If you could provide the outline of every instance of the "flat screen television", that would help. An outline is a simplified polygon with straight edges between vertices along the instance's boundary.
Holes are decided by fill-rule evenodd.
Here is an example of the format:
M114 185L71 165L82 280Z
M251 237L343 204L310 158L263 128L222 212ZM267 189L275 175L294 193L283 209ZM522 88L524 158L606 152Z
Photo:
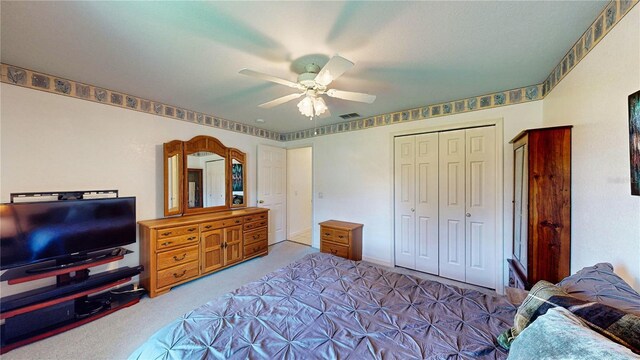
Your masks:
M88 253L135 243L136 237L135 196L115 198L83 200L71 200L0 204L0 266L2 270L54 259L61 260L84 256Z

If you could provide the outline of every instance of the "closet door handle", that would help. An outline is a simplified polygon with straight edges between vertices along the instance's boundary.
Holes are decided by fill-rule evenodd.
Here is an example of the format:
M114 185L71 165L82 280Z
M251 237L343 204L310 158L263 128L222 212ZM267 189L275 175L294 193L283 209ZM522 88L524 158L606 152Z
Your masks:
M415 208L411 208L411 212L415 212Z
M466 213L466 217L471 217L471 214L470 213Z

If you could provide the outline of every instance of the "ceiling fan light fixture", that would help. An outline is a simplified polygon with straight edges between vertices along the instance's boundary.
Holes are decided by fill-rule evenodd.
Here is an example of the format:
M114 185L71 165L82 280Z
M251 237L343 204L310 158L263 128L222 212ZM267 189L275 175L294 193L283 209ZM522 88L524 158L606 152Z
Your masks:
M308 117L313 117L314 113L314 108L313 103L310 97L309 96L305 96L298 104L298 108L301 113L302 114Z
M314 110L315 108L315 115L318 116L324 113L328 108L326 104L322 98L320 97L315 97L312 99Z

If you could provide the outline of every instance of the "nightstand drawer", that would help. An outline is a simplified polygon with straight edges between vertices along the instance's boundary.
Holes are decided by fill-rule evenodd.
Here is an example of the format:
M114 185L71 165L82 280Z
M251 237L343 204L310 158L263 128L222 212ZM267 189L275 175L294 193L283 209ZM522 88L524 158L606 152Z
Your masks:
M197 235L198 231L198 225L192 225L190 226L186 226L178 227L163 229L156 230L156 239L161 239L178 236L182 235L193 234Z
M321 241L321 246L320 248L321 252L325 253L329 253L337 256L345 258L349 258L349 248L345 246L335 244L326 242L325 241Z
M157 287L160 288L174 284L193 277L199 275L198 268L198 261L193 261L188 263L163 270L157 272Z
M157 266L158 270L162 270L167 268L185 263L198 260L199 248L196 244L195 246L186 247L168 251L157 254Z
M339 229L335 229L329 228L323 226L321 229L321 239L329 241L349 245L349 231Z

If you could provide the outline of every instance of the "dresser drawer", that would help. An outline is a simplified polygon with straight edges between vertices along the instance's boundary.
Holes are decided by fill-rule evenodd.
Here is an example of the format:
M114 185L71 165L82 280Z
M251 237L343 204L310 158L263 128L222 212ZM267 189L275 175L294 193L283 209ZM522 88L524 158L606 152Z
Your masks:
M264 241L257 242L249 245L245 245L244 248L244 257L246 258L262 253L266 252L268 249L268 244L267 240L262 240Z
M266 228L262 228L254 231L246 232L244 235L244 244L246 245L261 241L264 241L268 240L268 233Z
M345 258L349 258L349 249L347 246L337 245L332 243L324 242L326 241L321 241L320 251L324 253L328 253L341 257Z
M321 239L333 242L349 245L349 231L325 227L321 227Z
M192 225L190 226L186 226L169 228L156 230L156 239L163 239L182 235L193 234L197 235L198 231L198 225Z
M174 266L186 263L192 261L198 260L199 248L196 244L195 246L186 247L159 253L157 255L157 270L162 270Z
M189 244L197 244L199 236L197 232L196 233L168 238L158 239L156 242L156 250L162 250L167 249L179 246L183 246Z
M196 276L199 274L198 269L198 261L193 261L188 263L187 263L173 267L163 270L157 272L157 287L160 288L171 285Z
M268 218L268 214L266 212L261 214L245 216L244 219L244 221L245 223L250 222L261 220L265 220Z
M268 223L268 220L264 219L264 220L257 221L244 224L244 230L250 230L262 227L266 227Z
M243 222L243 218L239 217L235 218L226 219L202 223L201 226L201 230L203 231L221 228L237 225L244 223Z

